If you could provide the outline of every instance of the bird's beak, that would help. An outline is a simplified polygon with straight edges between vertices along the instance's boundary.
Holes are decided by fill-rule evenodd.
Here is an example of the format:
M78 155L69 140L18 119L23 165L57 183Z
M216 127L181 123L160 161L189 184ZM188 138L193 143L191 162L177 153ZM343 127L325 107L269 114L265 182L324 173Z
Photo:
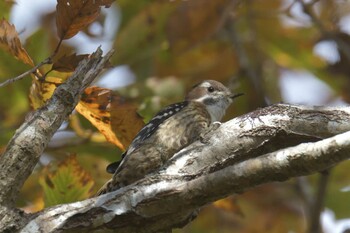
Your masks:
M244 95L244 93L236 93L238 94L233 94L229 97L232 99L236 98L240 96Z

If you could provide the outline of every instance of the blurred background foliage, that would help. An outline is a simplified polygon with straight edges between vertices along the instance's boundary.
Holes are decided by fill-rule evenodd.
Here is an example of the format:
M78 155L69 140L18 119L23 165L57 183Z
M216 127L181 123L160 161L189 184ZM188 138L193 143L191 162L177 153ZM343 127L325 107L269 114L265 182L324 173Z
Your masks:
M83 96L82 105L67 121L55 135L42 156L40 162L23 188L18 206L29 212L37 211L51 205L81 200L90 196L111 176L104 171L107 164L120 158L123 149L140 127L140 117L146 122L165 105L182 100L185 93L194 84L205 79L214 79L222 82L236 92L244 92L245 96L238 99L228 111L224 121L272 103L283 102L316 105L345 105L349 101L350 69L350 1L343 0L184 0L119 0L103 11L97 20L72 38L63 42L57 57L77 53L92 53L100 43L105 52L113 47L116 51L111 61L111 66L94 85L102 87L89 90L107 95L102 98ZM203 209L195 221L177 232L209 233L219 232L306 232L312 204L315 199L319 183L319 174L283 182L263 185L239 195L221 200ZM55 10L56 0L31 0L31 7L23 1L2 0L0 4L0 15L15 25L23 45L36 65L53 53L59 40L56 33ZM44 97L54 89L28 77L0 89L0 153L4 150L8 141L34 107L39 107L49 96ZM350 223L349 193L350 163L344 162L331 170L325 197L326 210L322 213L321 222L324 232L343 232ZM23 64L5 51L0 50L0 82L25 72L30 66ZM128 134L120 141L107 140L100 132L102 123L104 127L116 134L127 130ZM49 81L63 80L70 75L61 71L50 73ZM109 121L93 122L84 118L84 113L107 117ZM109 112L97 112L110 105L115 107ZM51 65L45 65L39 71L46 72L51 69ZM112 117L125 115L128 120L117 118Z

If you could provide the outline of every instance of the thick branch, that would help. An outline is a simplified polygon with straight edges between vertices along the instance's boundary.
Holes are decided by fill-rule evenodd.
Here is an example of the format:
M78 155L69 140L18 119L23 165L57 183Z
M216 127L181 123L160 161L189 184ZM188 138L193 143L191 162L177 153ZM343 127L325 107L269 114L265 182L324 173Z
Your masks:
M41 154L47 145L52 136L62 123L73 110L78 102L83 91L94 79L101 71L108 60L112 53L110 53L103 57L101 49L99 49L87 59L85 59L80 63L72 77L65 83L57 87L52 97L47 104L30 115L17 131L8 144L5 152L0 158L0 205L3 206L13 207L23 183L31 173L38 161Z
M206 204L232 194L240 192L260 184L273 181L283 181L292 177L306 175L324 170L350 157L350 131L350 116L348 108L328 108L281 105L274 105L232 120L224 124L207 139L205 143L197 142L176 154L162 170L143 179L130 186L99 197L75 203L53 207L45 210L31 220L25 228L25 232L54 232L64 230L71 230L88 231L102 229L117 232L154 232L166 230L184 225L193 218L193 212L198 208ZM319 139L339 134L327 139ZM303 144L299 142L310 142Z

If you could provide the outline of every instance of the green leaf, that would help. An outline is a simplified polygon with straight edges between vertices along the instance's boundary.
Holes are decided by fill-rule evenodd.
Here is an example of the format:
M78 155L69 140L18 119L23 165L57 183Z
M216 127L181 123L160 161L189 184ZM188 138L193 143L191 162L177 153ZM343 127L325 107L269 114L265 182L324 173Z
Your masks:
M127 23L120 32L116 41L115 45L117 53L115 53L112 61L121 64L130 63L128 64L142 62L149 59L154 56L154 54L162 49L162 43L165 39L165 35L164 30L169 16L177 5L166 2L154 2L153 4L145 8L136 16Z
M7 1L2 0L4 1L0 1L0 14L2 17L3 18L7 18L7 19L9 18L10 10L13 5L16 2L14 1L9 0Z
M56 40L52 39L52 38L48 33L46 28L40 28L27 39L25 43L25 46L28 52L36 63L38 63L44 60L50 56L50 52L55 48L51 48L52 44L56 44Z
M326 201L325 206L330 209L336 213L337 218L348 218L349 214L349 210L348 205L344 205L344 203L349 203L350 199L349 190L348 192L350 181L349 183L350 177L349 171L350 165L350 161L348 160L339 164L334 168L330 170L330 175L329 184L327 188Z
M59 204L68 203L85 199L91 196L94 183L90 174L81 167L78 162L75 155L68 156L68 158L58 165L57 170L53 172L49 171L49 166L44 169L44 174L40 177L39 182L42 187L44 191L44 197L45 207Z

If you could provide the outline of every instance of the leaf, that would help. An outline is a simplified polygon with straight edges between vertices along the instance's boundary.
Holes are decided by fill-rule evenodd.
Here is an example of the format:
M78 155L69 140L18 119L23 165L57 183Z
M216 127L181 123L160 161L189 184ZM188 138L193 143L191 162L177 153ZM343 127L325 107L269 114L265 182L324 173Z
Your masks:
M103 6L108 7L112 4L113 0L58 0L56 8L57 13L56 16L56 22L58 35L60 39L68 39L72 37L91 23L99 16L100 12L100 7Z
M214 55L219 54L218 57L211 58L209 53L202 52L197 54L195 60L185 61L177 61L178 57L185 55L200 46L203 48L202 43L210 39L216 43L220 43L221 40L213 36L220 29L223 11L228 8L229 0L223 0L211 1L209 0L193 0L189 1L154 1L148 4L137 12L136 16L127 18L129 21L125 23L118 34L114 47L119 51L112 57L115 64L129 64L136 74L144 76L167 76L177 74L193 76L186 71L182 72L185 69L193 70L202 69L204 74L208 77L218 77L216 71L225 71L222 77L227 77L226 71L229 70L227 75L232 75L232 66L227 64L225 58L234 50L228 50L226 45L225 49L220 48ZM124 4L121 12L135 11L132 3ZM210 69L214 63L216 70L209 70L210 74L205 70ZM179 67L174 68L172 65L177 62ZM222 52L226 53L224 57L219 57ZM231 55L229 58L230 62L235 57ZM210 63L208 68L204 63ZM202 77L201 73L195 78Z
M38 197L33 200L29 202L28 203L26 206L20 208L27 213L33 213L37 212L41 210L45 207L45 203L44 202L43 197ZM33 192L32 189L31 192Z
M118 52L113 57L113 62L118 64L133 63L140 63L149 67L148 62L152 61L154 54L162 50L163 43L167 44L164 31L168 18L175 9L181 2L179 1L170 2L164 1L153 1L153 3L143 9L134 17L128 22L118 34L117 39L114 46Z
M15 0L6 0L4 1L0 1L0 14L2 17L9 18L10 12L10 11L12 7L15 3Z
M134 137L144 124L142 118L136 113L137 107L132 104L125 102L122 97L118 96L108 89L96 87L88 87L85 91L79 103L76 108L76 110L91 122L106 138L110 142L124 150L131 142Z
M137 107L129 103L124 102L122 98L108 89L96 87L88 87L85 91L81 99L76 108L77 111L91 122L105 137L108 141L114 144L123 150L129 145L134 137L144 124L142 118L136 113ZM44 105L47 100L51 97L56 87L66 80L70 74L66 74L66 77L59 77L49 76L45 78L45 81L41 81L34 79L31 87L29 96L32 108L36 109Z
M347 218L349 215L349 210L348 205L344 205L344 203L349 203L350 199L349 191L349 182L350 176L349 172L350 165L350 161L347 160L337 165L337 166L329 171L332 173L330 175L331 177L327 187L327 193L325 203L325 207L329 208L335 212L338 218ZM318 180L320 175L318 175L316 180L314 180L314 185L317 185L319 181Z
M238 204L237 202L237 198L233 197L227 197L229 198L222 199L217 201L213 203L213 206L222 210L233 213L241 217L245 216L244 215L242 210Z
M182 1L180 6L170 15L166 27L166 32L170 47L173 52L177 53L192 47L199 43L203 42L203 38L207 38L215 33L218 29L221 23L224 11L228 8L229 0L218 0L214 1L210 0L192 0L190 1Z
M44 105L47 100L51 97L56 87L62 83L64 79L56 77L55 77L50 76L46 77L44 81L40 81L35 78L33 80L32 84L30 88L30 92L29 97L31 105L33 109L36 109Z
M198 80L209 79L215 76L216 80L224 82L226 81L227 77L237 71L238 67L237 61L235 55L234 50L229 47L230 45L226 42L220 41L213 39L204 42L185 52L177 53L171 53L167 60L157 59L156 64L157 73L163 76L170 74L180 77L191 77L192 80ZM191 61L197 61L194 63Z
M29 65L34 66L33 60L30 57L26 51L22 46L15 28L14 26L4 19L0 20L0 47L14 56L19 60Z
M78 65L80 61L89 56L89 54L86 54L76 55L76 53L73 53L73 54L66 56L68 55L65 55L61 57L53 64L52 69L53 70L59 71L62 72L73 72Z
M56 44L56 39L51 36L48 32L49 28L40 28L30 36L27 38L25 43L27 52L28 52L35 61L43 61L48 58L51 54L51 46L49 45L53 45Z
M41 174L40 175L39 169L36 169L28 178L21 189L20 195L16 204L20 208L28 213L38 212L38 211L42 210L45 206L44 199L44 195L42 191L42 187L40 185L38 181Z
M39 178L39 182L42 187L44 191L44 195L45 207L49 206L77 201L88 198L92 195L92 189L94 182L89 173L84 170L79 164L77 160L75 155L71 155L65 160L59 164L57 170L53 172L49 172L49 167L46 167L43 175Z

